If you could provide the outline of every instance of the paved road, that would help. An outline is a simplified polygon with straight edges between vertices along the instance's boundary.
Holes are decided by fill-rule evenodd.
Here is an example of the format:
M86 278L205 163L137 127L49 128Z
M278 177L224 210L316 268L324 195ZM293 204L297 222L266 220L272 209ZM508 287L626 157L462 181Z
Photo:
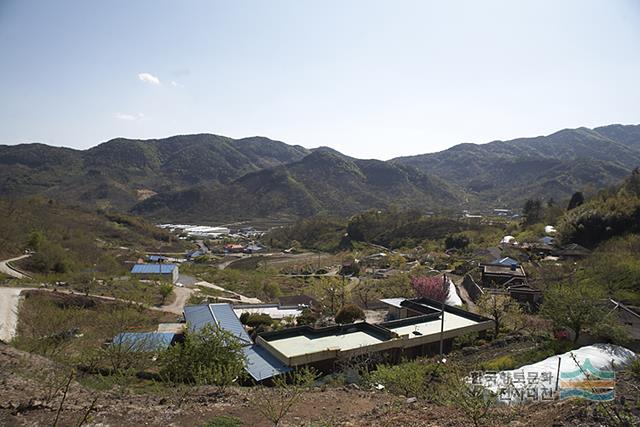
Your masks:
M17 314L21 292L24 290L29 288L0 288L0 340L8 342L14 337L18 319Z
M20 272L12 268L9 264L11 262L17 261L31 256L28 254L21 256L2 261L0 261L0 273L8 275L12 277L20 279L27 278L27 276Z

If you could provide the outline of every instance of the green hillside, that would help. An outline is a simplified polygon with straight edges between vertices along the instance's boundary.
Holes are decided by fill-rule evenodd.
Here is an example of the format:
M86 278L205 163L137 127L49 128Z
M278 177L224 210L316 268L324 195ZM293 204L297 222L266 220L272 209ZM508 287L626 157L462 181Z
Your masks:
M25 261L30 271L44 274L53 273L77 273L95 269L99 272L110 274L121 274L128 269L122 261L135 259L135 254L147 251L182 252L185 248L182 241L141 218L113 212L105 212L70 206L39 198L28 199L0 199L0 237L0 259L15 257L24 253L25 249L37 249L36 255Z
M391 162L415 167L422 171L459 185L483 202L520 208L526 198L559 199L567 198L576 190L592 187L601 188L613 185L625 177L632 169L640 164L640 126L611 125L594 129L566 129L547 136L493 142L486 144L461 144L438 153L396 158Z
M100 207L126 210L141 200L156 193L180 190L201 184L208 185L228 182L247 173L298 160L308 153L307 149L260 137L247 138L236 140L216 135L200 134L153 140L134 140L118 138L84 151L53 147L40 144L26 144L14 146L0 146L0 195L22 196L27 195L38 195Z
M463 197L457 190L434 178L425 175L410 167L400 166L377 160L362 160L352 159L327 150L316 150L311 154L296 162L247 174L227 185L222 186L202 187L155 196L136 205L132 211L146 216L176 220L181 218L188 220L201 218L225 220L275 217L306 217L318 214L347 215L373 207L383 208L397 203L402 205L434 210L463 203Z

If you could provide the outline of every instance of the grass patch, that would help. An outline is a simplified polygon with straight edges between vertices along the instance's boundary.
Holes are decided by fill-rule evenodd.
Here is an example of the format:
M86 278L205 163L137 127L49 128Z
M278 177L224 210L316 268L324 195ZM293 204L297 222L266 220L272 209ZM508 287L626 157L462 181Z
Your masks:
M103 345L105 341L113 338L117 333L125 331L154 331L160 322L175 321L175 316L160 312L147 310L139 306L113 302L107 302L83 296L60 294L43 291L28 291L20 304L17 335L12 344L18 349L43 355L65 364L81 359Z
M202 425L202 427L238 427L242 425L242 421L238 418L233 416L221 415L222 416L217 416L209 420Z

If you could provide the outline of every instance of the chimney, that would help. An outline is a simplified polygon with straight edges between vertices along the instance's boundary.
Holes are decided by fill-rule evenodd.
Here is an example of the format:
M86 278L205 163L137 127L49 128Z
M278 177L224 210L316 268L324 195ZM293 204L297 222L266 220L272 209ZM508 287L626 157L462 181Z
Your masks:
M511 271L516 271L517 265L518 264L511 264Z

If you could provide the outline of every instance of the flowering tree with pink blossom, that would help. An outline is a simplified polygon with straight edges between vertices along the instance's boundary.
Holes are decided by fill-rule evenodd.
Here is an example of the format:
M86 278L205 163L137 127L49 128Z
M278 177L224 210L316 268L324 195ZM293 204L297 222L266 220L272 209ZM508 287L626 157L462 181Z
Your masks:
M439 302L446 301L449 296L449 288L448 283L444 282L443 276L420 276L411 278L411 284L417 296L428 298L439 301Z

